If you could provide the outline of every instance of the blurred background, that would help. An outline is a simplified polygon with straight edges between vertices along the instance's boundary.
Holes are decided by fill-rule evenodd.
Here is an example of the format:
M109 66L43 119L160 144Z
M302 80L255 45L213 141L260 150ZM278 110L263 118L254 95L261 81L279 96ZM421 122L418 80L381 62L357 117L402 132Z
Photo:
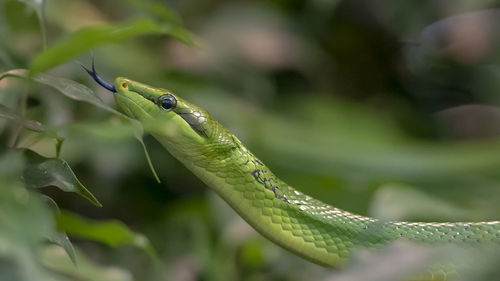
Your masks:
M92 52L100 75L108 81L123 76L172 91L202 107L233 132L284 181L307 194L345 210L384 219L430 221L499 220L500 212L500 2L491 0L469 1L266 0L258 1L179 1L0 0L0 72L30 68L36 57L85 28L106 24L120 24L143 18L162 24L181 26L190 32L193 45L168 35L142 34L121 40L106 41L96 37L93 47L69 40L76 53L42 75L67 79L61 82L5 78L0 81L1 124L0 187L0 280L11 280L75 280L389 280L403 276L395 268L419 266L427 259L424 252L417 261L397 258L406 248L390 248L381 255L361 253L340 272L317 266L279 248L256 233L237 214L159 145L151 136L145 135L143 140L161 183L157 183L131 124L115 114L81 100L82 84L91 89L106 105L114 107L113 96L94 83L76 62L89 66ZM50 181L35 178L36 193L29 188L28 170L54 157L64 160L82 184L103 204L101 208ZM66 230L75 250L63 238L53 246L46 240L58 230ZM38 121L57 135L34 129L24 122ZM73 266L65 250L76 253L77 267ZM369 265L385 278L361 270ZM53 215L56 204L63 214L56 220ZM381 264L375 262L386 259L401 263Z

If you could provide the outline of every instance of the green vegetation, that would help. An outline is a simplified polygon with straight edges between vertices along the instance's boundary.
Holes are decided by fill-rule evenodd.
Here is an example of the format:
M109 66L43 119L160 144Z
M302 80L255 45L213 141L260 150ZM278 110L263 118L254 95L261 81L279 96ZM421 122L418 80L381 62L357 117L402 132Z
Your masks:
M384 219L429 221L500 220L500 98L499 10L491 2L456 3L451 6L437 3L389 1L378 7L368 1L252 1L235 3L222 1L178 1L0 0L0 257L0 280L398 280L450 254L461 259L466 266L461 280L490 280L499 273L494 263L499 253L465 253L457 249L428 249L399 243L372 253L361 250L341 272L316 266L279 248L256 233L238 215L171 156L136 123L116 110L111 95L93 82L77 63L88 66L94 55L99 74L109 81L119 75L171 90L205 108L234 133L281 178L310 195L345 210Z

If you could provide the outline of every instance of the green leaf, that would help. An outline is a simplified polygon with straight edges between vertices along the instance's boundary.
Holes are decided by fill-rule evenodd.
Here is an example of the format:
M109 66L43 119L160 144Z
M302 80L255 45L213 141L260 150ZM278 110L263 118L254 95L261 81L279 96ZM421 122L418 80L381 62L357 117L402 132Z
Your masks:
M54 87L71 99L88 102L127 119L132 121L134 130L134 136L140 143L142 147L148 164L157 182L160 183L160 180L151 161L149 154L143 140L143 130L142 126L139 122L128 117L105 104L95 93L95 92L83 85L74 81L67 79L56 77L49 74L44 74L42 73L35 76L33 79L38 82Z
M105 24L82 28L70 34L66 37L60 40L36 57L32 62L30 68L31 74L42 72L70 60L87 51L99 45L117 42L130 37L146 34L168 34L187 44L191 44L191 37L189 32L181 27L167 24L161 25L157 24L150 20L146 19L141 19L133 22L117 25Z
M76 214L65 211L62 211L60 215L57 218L58 228L62 231L64 231L70 235L90 239L104 243L112 247L115 247L125 245L132 245L145 251L149 256L155 260L157 260L157 255L149 240L143 235L132 231L123 223L116 220L100 221L96 221L84 218Z
M138 122L121 113L107 105L90 89L82 84L76 82L68 79L58 77L48 74L41 73L32 77L27 77L27 71L23 69L16 69L5 72L0 75L0 80L7 77L11 77L27 79L32 79L37 82L50 86L58 90L66 96L75 100L87 102L97 106L122 117L133 122L134 134L135 138L139 141L142 147L149 166L157 182L160 183L160 180L155 170L146 147L143 141L143 132L142 125ZM61 138L57 138L57 145L62 144ZM0 118L1 116L1 110L0 112Z
M134 130L134 134L135 138L139 141L143 149L146 159L151 171L153 174L157 182L160 183L160 180L153 165L146 147L143 140L143 133L144 133L142 124L136 120L132 120L132 122Z
M11 77L32 80L39 83L47 85L56 89L67 97L71 99L90 103L115 114L129 119L128 117L112 108L103 102L101 98L93 91L84 85L69 79L58 77L48 74L43 74L43 73L30 77L26 69L15 69L2 73L0 76L0 80L4 78Z
M23 171L23 178L27 187L32 188L39 188L49 186L55 186L66 192L74 192L84 197L97 206L102 207L101 203L97 200L91 192L87 190L83 184L78 180L68 164L64 160L57 158L45 158L44 160L35 164L27 165ZM42 156L39 155L32 151L27 151L27 154L31 154L32 158L42 159Z
M62 232L57 232L48 238L48 240L53 243L56 244L64 249L66 253L69 257L75 267L77 265L77 261L75 251L73 246L66 233Z
M34 81L53 87L66 96L74 100L82 101L90 103L108 111L121 116L122 114L117 111L104 103L102 99L93 91L84 85L69 79L58 77L48 74L42 74L42 73L33 77Z

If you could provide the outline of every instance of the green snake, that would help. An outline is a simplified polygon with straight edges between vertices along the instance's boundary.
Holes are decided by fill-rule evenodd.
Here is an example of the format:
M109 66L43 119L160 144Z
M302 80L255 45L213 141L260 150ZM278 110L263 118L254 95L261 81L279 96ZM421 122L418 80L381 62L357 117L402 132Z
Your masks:
M167 90L153 87L125 78L117 77L112 85L101 79L92 66L92 71L85 69L98 83L114 93L114 99L123 112L130 117L139 121L167 150L221 197L246 221L262 235L280 246L312 262L329 267L340 267L355 248L364 247L373 248L398 239L432 245L452 243L461 245L500 244L500 221L484 222L431 223L389 221L381 221L374 218L357 215L331 206L300 192L281 180L260 160L247 149L238 138L210 116L207 111L187 101Z

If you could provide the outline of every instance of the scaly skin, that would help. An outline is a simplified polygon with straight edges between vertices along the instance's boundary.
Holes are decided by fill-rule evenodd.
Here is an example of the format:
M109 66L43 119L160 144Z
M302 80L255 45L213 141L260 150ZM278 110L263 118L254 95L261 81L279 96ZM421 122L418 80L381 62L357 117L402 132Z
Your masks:
M124 78L116 78L114 85L116 90L115 99L117 103L127 115L140 121L145 127L168 151L218 194L243 218L261 234L282 247L315 263L330 267L339 267L355 247L376 247L397 239L404 239L418 243L433 244L455 243L463 245L500 244L500 222L458 223L434 223L384 222L368 217L359 216L336 208L301 193L279 179L231 133L216 121L204 110L163 89L158 89ZM159 102L167 94L178 102L170 109L164 109Z

